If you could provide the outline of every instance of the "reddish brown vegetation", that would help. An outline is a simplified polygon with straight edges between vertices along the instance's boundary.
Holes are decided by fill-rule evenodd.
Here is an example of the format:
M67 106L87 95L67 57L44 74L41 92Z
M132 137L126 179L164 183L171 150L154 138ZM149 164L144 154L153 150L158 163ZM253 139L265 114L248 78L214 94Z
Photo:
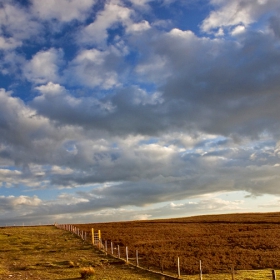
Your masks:
M204 273L227 271L233 266L237 269L280 268L280 213L267 213L265 214L245 214L217 215L172 219L161 220L87 224L78 225L79 229L90 231L91 228L100 229L102 233L102 239L121 246L122 250L121 254L123 258L125 257L124 246L128 246L131 258L135 251L138 250L140 259L140 265L143 265L155 268L163 267L164 270L172 270L176 269L176 262L178 255L180 258L181 270L187 274L198 273L198 268L199 260L202 260Z

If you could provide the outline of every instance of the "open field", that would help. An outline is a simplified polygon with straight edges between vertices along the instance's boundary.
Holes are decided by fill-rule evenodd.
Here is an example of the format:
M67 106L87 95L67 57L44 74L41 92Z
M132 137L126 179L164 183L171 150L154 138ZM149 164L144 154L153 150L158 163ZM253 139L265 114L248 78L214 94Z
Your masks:
M116 247L118 244L122 249L121 256L125 255L124 249L127 245L131 256L138 249L140 260L140 265L158 270L161 268L166 272L176 272L177 258L179 255L182 274L198 274L199 270L199 260L202 260L202 268L204 273L229 273L232 267L236 270L280 269L280 213L266 213L264 214L241 214L205 216L164 220L142 221L76 225L81 229L90 232L91 227L102 230L102 240L108 240L108 245L112 241Z
M140 266L159 271L159 266L163 267L165 273L176 276L176 258L180 256L181 272L181 278L185 280L198 280L198 262L202 259L203 280L232 280L230 270L233 264L235 271L235 280L260 280L271 279L271 268L279 268L279 254L280 216L279 213L257 214L206 216L166 220L144 221L79 225L79 229L91 229L91 227L102 230L103 240L113 241L115 245L120 245L123 250L125 245L129 246L130 262L135 263L133 251L138 249ZM53 226L39 226L37 227L12 227L0 228L0 280L13 279L61 279L68 280L81 279L80 272L81 268L93 266L95 270L95 276L91 279L102 280L112 280L153 279L164 280L161 276L135 268L115 258L110 257L99 251L95 247L69 232L58 229ZM122 259L125 255L124 251L121 251Z
M116 280L133 280L137 279L145 280L149 279L154 280L161 280L160 276L136 269L125 264L113 258L107 257L89 244L84 242L76 236L68 232L60 230L52 226L40 226L36 227L12 227L0 228L0 280L14 279L47 280L60 279L69 280L80 279L80 270L84 267L94 267L96 274L92 279L101 280Z

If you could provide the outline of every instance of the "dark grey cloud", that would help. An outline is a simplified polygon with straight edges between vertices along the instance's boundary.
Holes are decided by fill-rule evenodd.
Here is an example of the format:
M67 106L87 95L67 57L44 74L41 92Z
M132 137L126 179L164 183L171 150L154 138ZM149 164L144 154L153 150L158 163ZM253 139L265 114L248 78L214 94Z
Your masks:
M280 22L279 17L275 16L272 16L270 19L270 25L269 25L272 30L277 37L280 38Z
M188 39L183 33L178 36L173 36L172 44L169 36L165 36L156 46L158 52L167 57L172 57L169 64L174 74L167 80L166 85L162 87L163 97L171 102L179 102L180 106L176 107L178 116L178 111L185 116L186 122L192 122L196 128L212 133L227 135L231 133L238 133L242 135L255 136L267 130L273 133L279 122L276 105L279 101L279 69L278 65L280 57L279 50L270 47L277 43L269 34L257 33L246 33L243 39L238 42L227 42L220 40L199 39L195 38ZM201 43L208 40L208 44Z

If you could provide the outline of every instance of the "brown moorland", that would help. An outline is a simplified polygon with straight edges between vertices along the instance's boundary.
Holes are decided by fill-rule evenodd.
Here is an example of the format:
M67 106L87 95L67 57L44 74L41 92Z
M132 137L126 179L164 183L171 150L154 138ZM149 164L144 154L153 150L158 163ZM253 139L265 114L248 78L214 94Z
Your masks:
M166 271L176 271L177 261L177 257L180 256L181 272L188 274L197 274L199 260L202 261L204 273L215 273L228 272L233 266L235 270L246 270L270 268L280 268L280 213L250 213L246 214L236 214L214 215L169 219L105 223L83 224L75 225L80 229L86 231L90 234L91 228L102 230L102 241L107 240L108 248L112 241L116 249L117 244L121 249L121 257L125 258L125 246L129 247L129 254L131 257L135 255L135 251L138 250L139 256L139 261L141 266L153 269L160 269ZM115 249L113 254L117 254Z

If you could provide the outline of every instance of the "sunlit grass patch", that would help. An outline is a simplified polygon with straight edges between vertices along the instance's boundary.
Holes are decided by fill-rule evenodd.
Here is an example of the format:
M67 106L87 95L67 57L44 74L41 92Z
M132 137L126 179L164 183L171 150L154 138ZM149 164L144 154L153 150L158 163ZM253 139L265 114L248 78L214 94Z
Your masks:
M114 266L115 259L111 258L93 247L93 246L83 241L78 237L66 231L60 230L52 226L41 226L39 227L20 227L0 228L1 243L0 252L0 280L11 279L8 277L21 277L17 279L81 279L80 271L82 267L93 267L96 273L87 279L102 280L143 280L152 279L156 280L161 279L157 276L140 271L136 272L125 265Z
M1 264L0 266L0 276L7 273L7 269L5 269Z
M270 269L265 269L261 270L247 270L235 271L234 274L234 279L237 280L271 280L272 278L272 270ZM232 276L230 272L226 273L212 274L203 274L203 280L232 280ZM198 275L191 275L186 276L186 275L181 277L181 279L185 280L195 280L199 279ZM280 275L280 271L276 271L276 273Z

